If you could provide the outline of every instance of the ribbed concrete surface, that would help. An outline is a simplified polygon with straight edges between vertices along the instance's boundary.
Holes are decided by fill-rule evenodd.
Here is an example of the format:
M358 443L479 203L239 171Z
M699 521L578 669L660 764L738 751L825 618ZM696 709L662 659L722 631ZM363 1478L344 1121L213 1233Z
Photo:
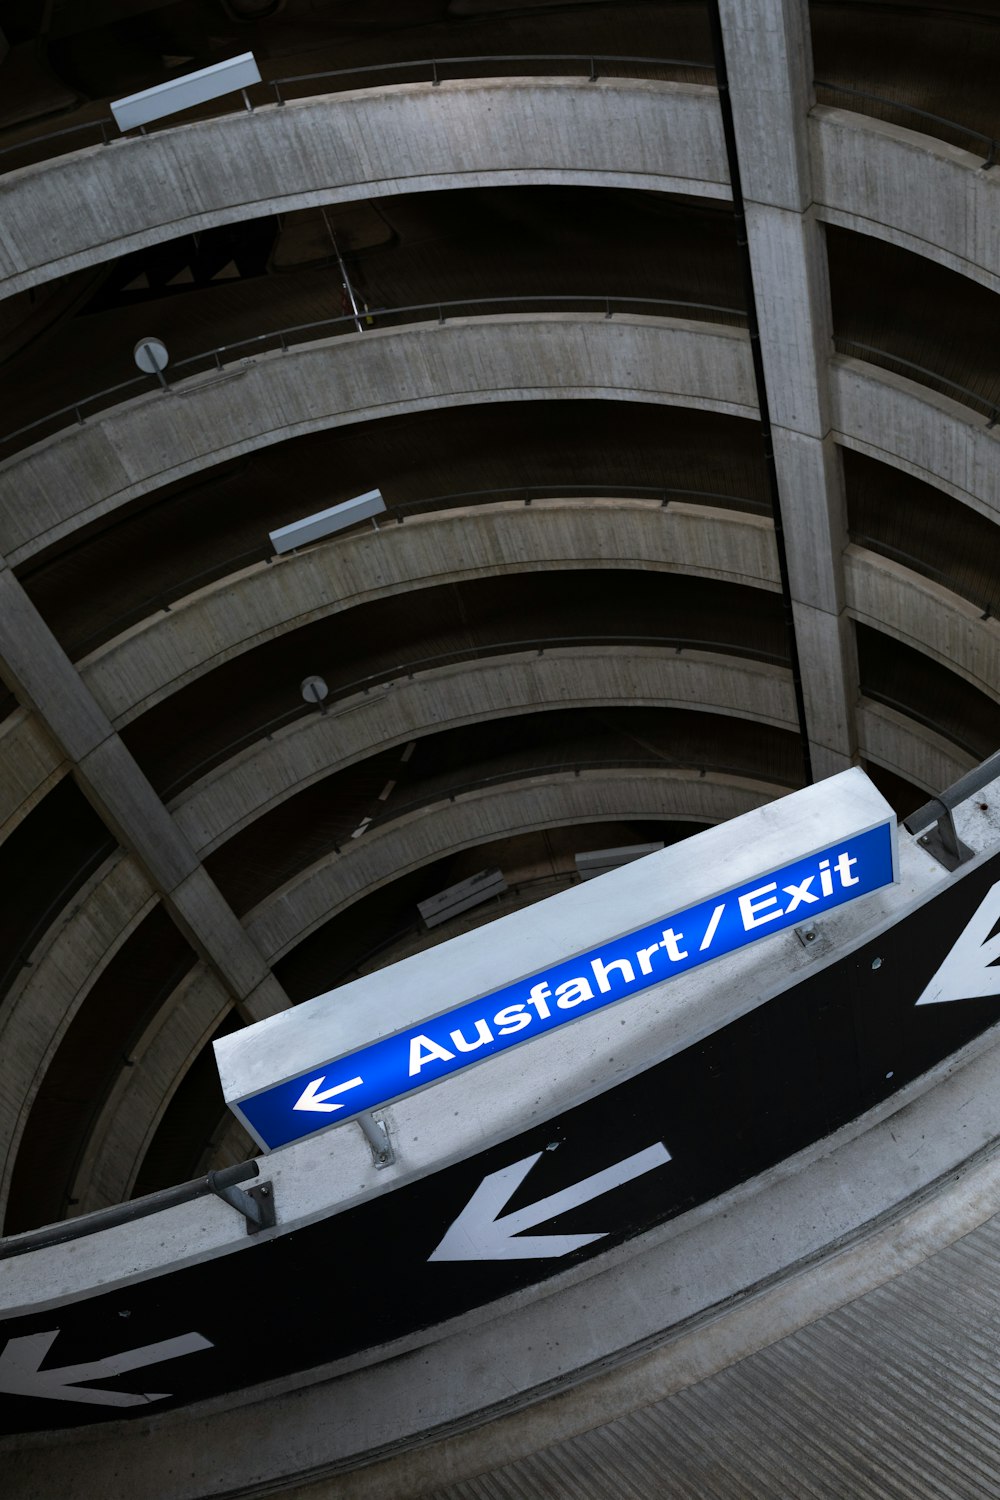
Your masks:
M757 1500L965 1500L1000 1495L1000 1226L999 1216L903 1275L745 1360L660 1402L474 1479L425 1493L425 1500Z

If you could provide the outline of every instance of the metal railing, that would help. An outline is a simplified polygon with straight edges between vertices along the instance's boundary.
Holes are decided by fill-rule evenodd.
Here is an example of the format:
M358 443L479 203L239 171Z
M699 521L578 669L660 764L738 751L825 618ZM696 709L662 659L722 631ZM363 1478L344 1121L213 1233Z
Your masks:
M618 500L639 498L655 500L666 509L674 499L707 505L714 504L759 515L770 515L766 502L744 496L736 496L718 492L660 486L623 485L615 483L578 485L544 483L447 493L392 505L388 511L321 540L320 545L335 544L371 523L377 530L402 525L408 516L462 507L470 502L484 504L491 500L516 500L529 507L535 500L597 496ZM217 562L209 568L173 581L166 587L149 594L84 637L71 642L68 648L76 661L120 633L157 612L170 612L175 604L204 584L229 578L236 572L255 563L271 563L276 556L267 542Z
M1000 752L996 752L980 765L967 773L904 820L903 826L913 835L921 835L918 840L947 870L952 871L974 858L974 851L959 838L954 819L954 810L1000 775Z
M831 93L844 95L877 103L885 108L949 129L987 148L986 158L981 164L982 168L988 170L996 164L1000 139L967 126L961 122L933 113L898 100L869 91L821 80L814 79L814 88L826 90Z
M572 304L575 310L601 313L609 321L617 311L636 312L642 308L657 309L656 316L666 316L661 309L674 308L691 312L715 314L745 327L746 315L743 309L682 299L591 294L582 295L556 294L467 298L391 307L370 308L363 313L366 324L389 326L392 319L402 323L433 322L442 327L460 308L474 316L484 316L480 309L522 307L556 309ZM353 313L268 331L230 344L215 346L179 360L170 366L172 378L179 370L193 375L203 368L223 373L232 362L250 354L281 350L283 354L319 339L325 333L357 334L357 321ZM74 418L77 425L85 425L85 412L92 408L103 409L114 404L107 399L127 391L138 394L162 389L157 376L139 375L79 398L1 436L0 447L12 444L41 428L68 417ZM173 378L160 393L167 394L177 386Z
M1000 775L1000 750L964 775L905 819L904 824L908 831L915 834L934 824L940 818L942 809L952 811Z
M695 640L688 637L594 634L527 640L503 641L480 646L467 647L384 667L379 671L346 683L331 683L332 700L327 699L320 709L303 701L236 737L184 771L183 775L158 791L165 801L194 782L207 771L223 763L241 750L263 739L269 739L281 729L300 719L328 713L334 703L401 678L412 679L419 672L468 660L481 660L507 653L544 656L547 651L582 646L596 647L629 645L644 648L666 648L679 654L687 650L703 650L785 667L788 657L740 643Z
M646 70L689 70L714 76L714 65L693 60L621 56L606 54L568 54L546 53L440 57L283 76L261 82L246 91L252 101L282 106L289 102L289 89L305 84L325 83L332 86L312 90L304 97L345 92L353 85L346 81L378 76L393 78L406 72L426 75L422 80L439 86L445 73L458 68L458 78L486 77L480 69L509 65L572 65L575 75L595 82L602 76L615 76L614 69L625 67ZM105 146L119 140L135 138L133 133L122 134L109 110L108 114L80 124L29 136L0 148L0 159L35 150L53 141L87 132L100 134L100 144ZM198 119L214 119L244 112L246 106L240 97L237 103L230 97L216 102L221 106L210 112L202 105L161 121L155 129L168 129ZM60 153L54 152L40 158L45 161ZM538 76L537 72L524 72L523 76Z
M61 1244L141 1219L210 1194L218 1196L244 1212L241 1201L229 1195L236 1185L259 1176L258 1162L252 1160L210 1172L201 1178L161 1190L152 1194L55 1224L32 1230L0 1240L0 1261Z
M953 381L933 370L906 359L890 351L836 335L834 341L838 352L850 356L855 350L871 362L886 368L892 365L898 365L905 371L914 373L921 378L918 383L946 388L941 394L957 393L963 404L976 406L988 418L987 429L992 429L1000 420L1000 405L965 386Z

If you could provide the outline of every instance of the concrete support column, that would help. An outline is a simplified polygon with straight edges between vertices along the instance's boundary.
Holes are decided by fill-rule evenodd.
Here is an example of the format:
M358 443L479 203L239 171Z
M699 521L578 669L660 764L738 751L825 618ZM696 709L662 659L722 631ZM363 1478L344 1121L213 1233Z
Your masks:
M832 332L825 244L814 206L805 119L812 101L812 69L808 9L805 0L719 0L760 342L787 555L788 572L814 776L821 778L851 765L857 750L855 721L858 681L853 633L846 614L842 556L847 541L846 508L839 451L833 439L828 371Z
M273 973L111 724L8 566L0 559L0 672L24 704L34 711L72 765L79 784L121 845L135 856L177 924L221 980L248 1020L257 1020L288 1007L289 1002Z

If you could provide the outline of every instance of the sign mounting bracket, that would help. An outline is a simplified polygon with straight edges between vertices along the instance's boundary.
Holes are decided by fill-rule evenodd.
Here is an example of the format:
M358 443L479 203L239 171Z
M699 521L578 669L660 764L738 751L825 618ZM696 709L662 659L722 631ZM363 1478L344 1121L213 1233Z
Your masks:
M377 1118L371 1111L363 1111L354 1116L371 1148L375 1170L381 1170L395 1162L395 1154L390 1139L387 1125L383 1119Z
M209 1172L208 1179L211 1191L245 1218L248 1235L255 1235L262 1230L275 1227L276 1217L272 1184L268 1182L253 1187L246 1191L236 1185L223 1185L218 1182L219 1173Z
M974 852L958 837L952 810L941 803L941 812L937 820L929 830L918 838L919 844L948 871L952 872L961 865L974 857Z

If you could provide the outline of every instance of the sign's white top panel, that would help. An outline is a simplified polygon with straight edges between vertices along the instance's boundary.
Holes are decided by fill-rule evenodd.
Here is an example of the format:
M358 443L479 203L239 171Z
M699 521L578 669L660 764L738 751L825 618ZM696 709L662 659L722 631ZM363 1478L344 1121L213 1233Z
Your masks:
M126 131L260 82L261 76L252 53L248 52L111 102L110 107L120 130Z
M337 1057L574 955L775 868L881 824L896 825L893 810L860 769L851 769L540 903L497 920L226 1037L214 1044L224 1093L228 1101L247 1097L315 1065L318 1060Z

